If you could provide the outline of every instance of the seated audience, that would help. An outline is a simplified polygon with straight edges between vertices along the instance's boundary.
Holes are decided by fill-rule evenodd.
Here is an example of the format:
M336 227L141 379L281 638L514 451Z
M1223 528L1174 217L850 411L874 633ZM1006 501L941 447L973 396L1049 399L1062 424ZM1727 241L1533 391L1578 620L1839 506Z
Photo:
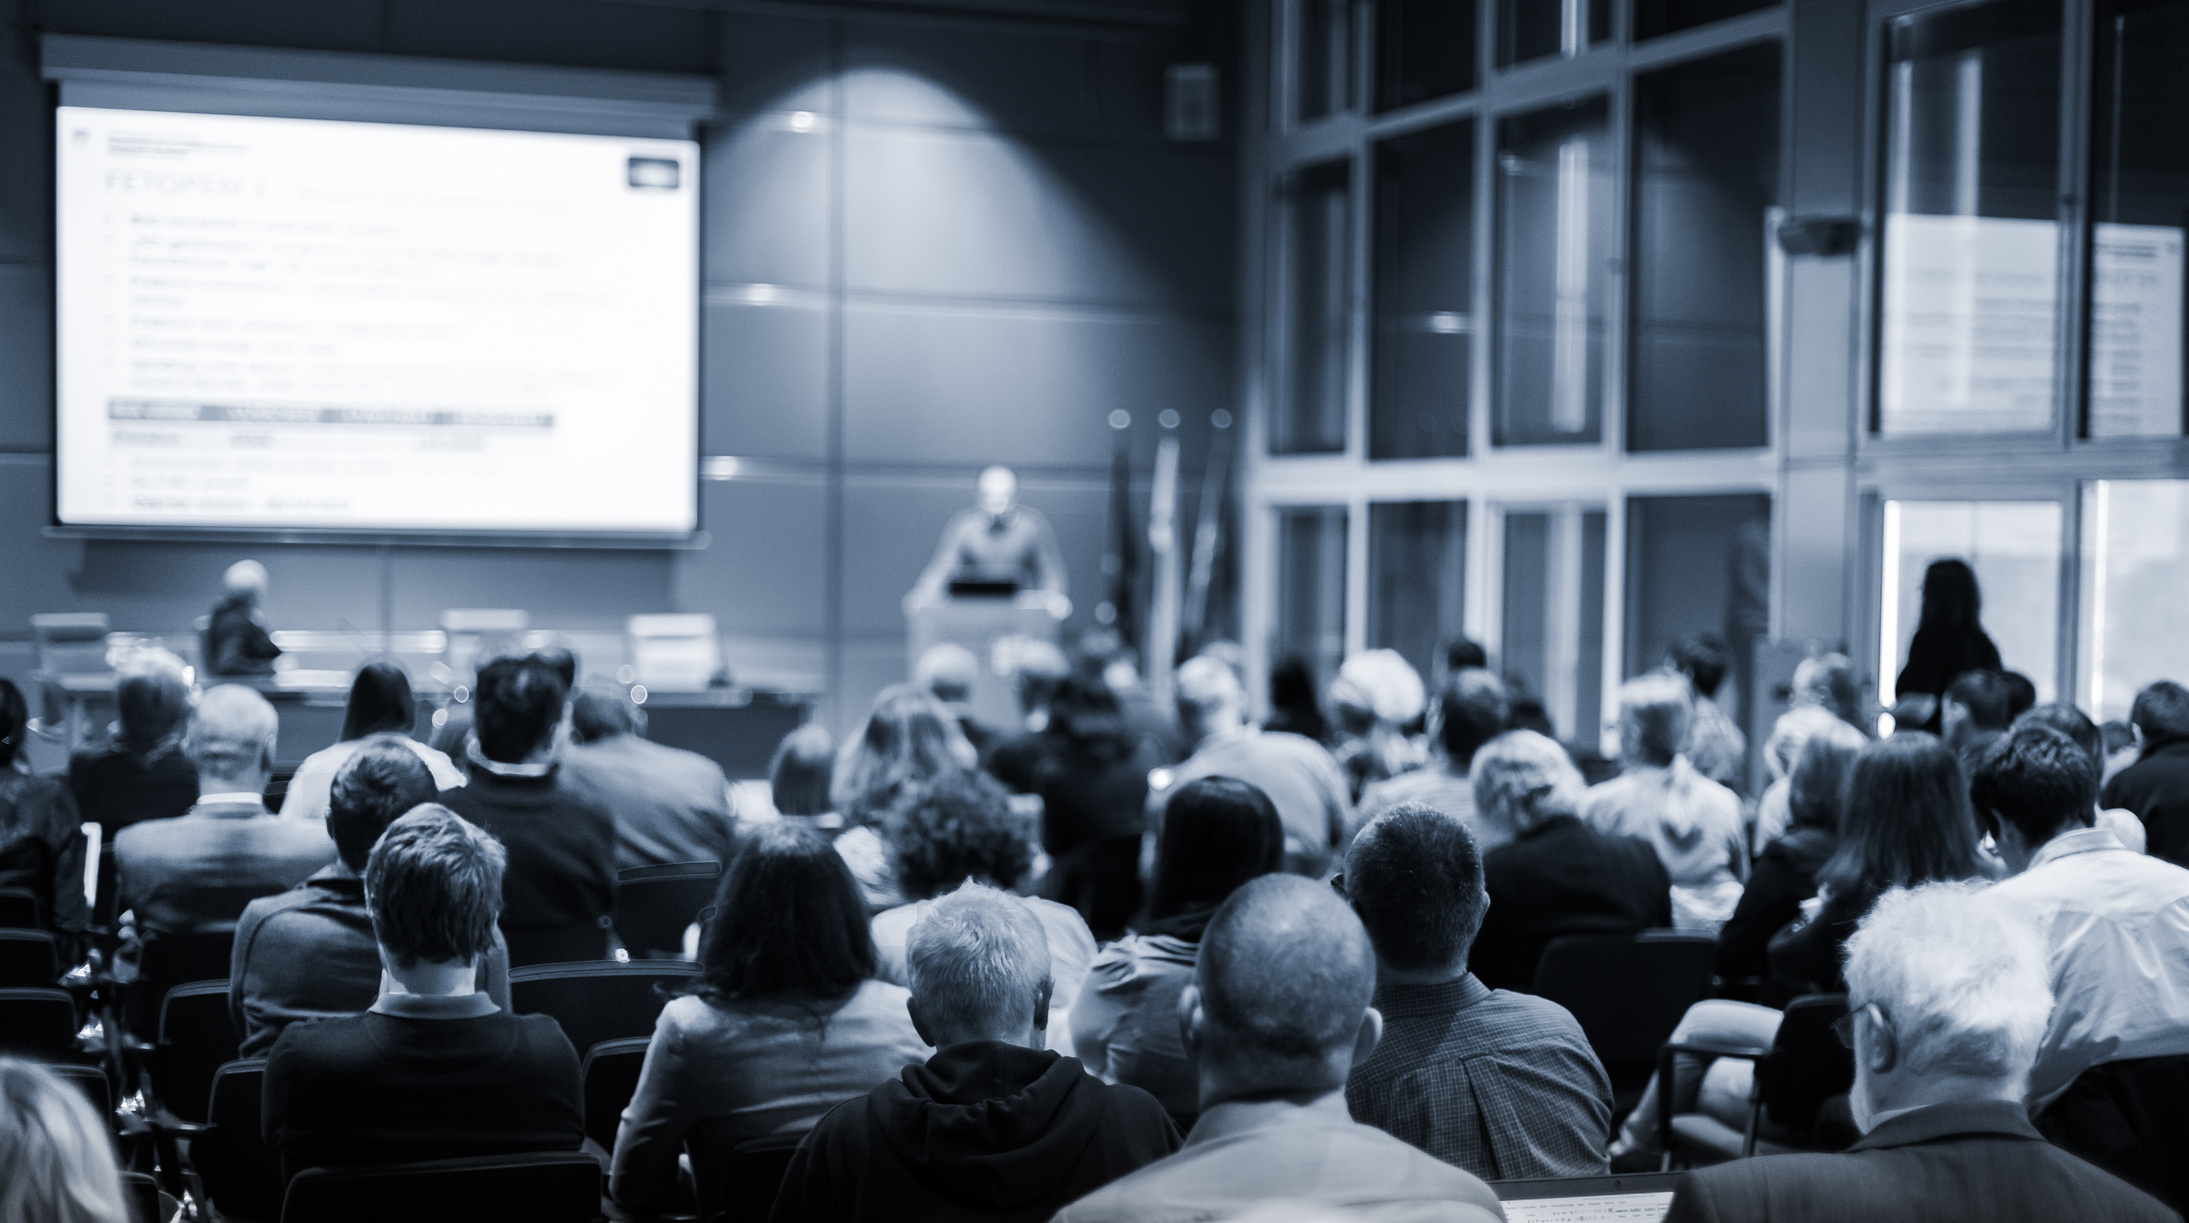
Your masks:
M1846 725L1823 708L1812 706L1793 707L1777 718L1763 748L1768 784L1757 802L1750 832L1752 852L1759 852L1787 831L1790 818L1790 776L1810 736L1832 727Z
M2012 691L2004 672L1988 669L1966 671L1953 680L1943 695L1941 707L1941 737L1960 759L1964 775L1972 775L1976 763L1991 744L2003 735L2013 719Z
M861 729L840 747L831 780L831 803L844 824L834 846L853 871L869 909L876 912L902 904L905 899L892 873L880 820L905 787L929 781L947 771L977 767L977 756L946 708L926 692L908 685L896 685L879 692Z
M790 823L756 829L725 872L700 948L701 972L695 992L669 1001L657 1022L636 1093L623 1114L615 1145L610 1188L615 1201L636 1214L668 1205L677 1185L679 1157L690 1143L695 1167L706 1168L744 1139L805 1129L831 1107L864 1094L930 1053L906 1010L907 990L876 979L876 959L864 902L846 864L817 833ZM702 1216L721 1207L702 1200Z
M1205 776L1233 777L1260 790L1274 807L1286 832L1286 870L1317 877L1325 875L1353 832L1346 778L1332 757L1320 744L1296 734L1260 730L1246 721L1246 695L1235 671L1214 658L1196 657L1178 668L1176 680L1176 700L1182 726L1195 745L1191 756L1173 770L1170 789L1150 795L1151 813L1159 812L1176 789Z
M1730 790L1700 774L1683 753L1691 724L1691 703L1683 681L1654 674L1631 681L1619 689L1622 774L1590 789L1583 803L1581 817L1601 832L1642 838L1655 848L1672 882L1673 926L1713 932L1731 915L1738 901L1747 864L1746 835L1739 798Z
M975 716L971 703L979 672L979 661L969 649L956 643L943 643L928 648L915 663L912 682L914 687L924 690L944 705L981 761L985 762L1004 735Z
M1877 1220L1921 1220L1925 1223L2049 1223L2065 1219L2158 1222L2178 1217L2152 1198L2043 1140L2023 1109L2024 1088L2052 1003L2041 940L2011 908L1967 885L1941 884L1885 894L1847 944L1850 1015L1840 1030L1854 1051L1853 1119L1865 1135L1845 1153L1780 1155L1737 1160L1689 1172L1679 1183L1666 1223L1742 1220L1758 1223L1868 1223Z
M497 838L507 851L509 865L500 920L514 966L602 958L607 952L606 924L616 897L616 826L609 812L562 773L557 754L568 688L549 660L533 655L498 657L478 669L474 692L475 726L468 758L469 783L440 793L440 802Z
M1097 625L1082 632L1077 643L1078 667L1099 678L1114 696L1127 729L1152 755L1157 766L1176 765L1190 750L1178 724L1175 707L1158 704L1141 677L1136 650L1123 642L1114 627ZM1197 653L1226 661L1236 673L1244 674L1244 650L1235 642L1219 639L1204 643Z
M1258 1201L1283 1201L1305 1208L1335 1208L1338 1217L1368 1220L1417 1219L1492 1220L1504 1217L1493 1192L1478 1179L1350 1116L1344 1091L1352 1066L1372 1055L1383 1023L1370 1003L1376 980L1375 955L1361 923L1331 890L1304 878L1274 877L1249 882L1228 899L1209 924L1205 952L1176 1009L1196 1073L1202 1115L1178 1153L1124 1178L1059 1212L1058 1223L1155 1223L1235 1217Z
M2139 744L2136 762L2119 771L2105 786L2100 805L2107 808L2124 808L2136 814L2147 832L2149 854L2179 865L2189 866L2189 688L2163 679L2140 690L2132 703L2129 722Z
M191 692L181 661L162 649L139 652L117 667L115 697L119 716L107 747L80 749L71 755L67 781L83 821L101 824L103 841L110 845L120 830L143 820L180 816L194 804L198 794L197 771L180 747L191 710Z
M830 797L836 746L826 727L810 722L785 736L771 759L769 774L771 805L778 815L829 835L842 826L841 817L835 813Z
M1424 767L1369 786L1359 805L1359 821L1364 825L1383 813L1403 805L1425 805L1447 813L1462 821L1485 850L1503 841L1477 818L1469 772L1477 750L1507 729L1508 697L1503 680L1483 668L1454 670L1447 678L1437 704L1437 753Z
M2055 1007L2036 1051L2027 1091L2034 1110L2051 1103L2090 1067L2114 1061L2189 1054L2189 869L2129 851L2107 830L2092 826L2098 784L2094 761L2066 735L2048 726L2024 722L1987 750L1971 783L1971 803L2013 875L1995 886L1993 894L2036 925L2045 941Z
M2008 710L2010 720L2017 719L2037 704L2037 692L2033 679L2018 671L2003 670L2002 675L2006 683L2009 697Z
M1577 816L1585 791L1583 778L1562 746L1536 731L1514 730L1493 740L1476 754L1471 777L1478 817L1504 842L1483 855L1488 908L1470 952L1470 970L1490 989L1532 991L1537 965L1548 942L1563 935L1628 933L1671 924L1670 880L1655 850L1645 840L1597 832Z
M229 1006L242 1057L262 1056L290 1024L304 1019L361 1013L372 1006L380 991L381 964L362 882L372 848L392 821L435 799L435 776L404 740L379 735L364 742L334 776L326 828L336 847L337 859L290 890L251 901L238 922L231 962ZM498 1006L508 1007L507 949L498 927L483 965L481 987Z
M1269 798L1253 785L1226 776L1191 781L1173 792L1159 835L1147 909L1130 934L1102 949L1090 967L1070 1017L1071 1044L1080 1060L1107 1082L1130 1084L1150 1091L1174 1117L1188 1124L1198 1110L1198 1088L1191 1059L1181 1042L1177 1000L1192 978L1207 924L1228 896L1245 882L1283 867L1285 831Z
M1295 655L1289 655L1276 662L1271 671L1269 681L1270 716L1263 725L1264 732L1295 734L1320 744L1329 737L1329 725L1322 709L1313 669L1307 660Z
M250 898L286 891L334 859L335 847L321 822L285 819L267 810L261 800L272 773L278 716L264 697L248 687L230 684L207 690L192 714L183 749L198 771L200 798L185 816L143 821L124 829L114 840L120 911L132 912L135 936L231 931Z
M1016 813L1001 785L985 774L961 770L943 774L927 784L908 789L884 819L899 885L913 902L877 914L871 925L878 959L877 977L909 988L912 983L905 957L909 933L940 897L969 881L1012 892L1022 887L1034 864L1037 848L1031 817ZM1045 931L1054 986L1049 1008L1052 1038L1050 1047L1069 1053L1067 1020L1098 944L1076 909L1047 899L1021 896L1019 900Z
M59 779L34 777L25 769L28 762L21 749L27 736L28 709L20 690L10 681L0 677L0 886L24 888L36 896L40 922L62 939L61 954L73 964L89 923L85 887L85 844L80 831L81 821L71 792Z
M2067 735L2089 759L2102 789L2103 769L2106 758L2104 733L2073 703L2056 701L2034 706L2018 715L2012 729L2027 725L2045 725ZM2143 825L2134 813L2123 808L2106 808L2094 802L2094 826L2109 832L2127 848L2139 854L2147 852L2147 838Z
M616 864L619 869L695 861L727 862L734 837L729 783L720 765L697 753L655 743L645 738L645 712L623 695L587 692L576 696L571 712L571 746L562 753L562 768L572 788L591 798L613 816L617 835Z
M36 1063L0 1055L0 1166L8 1170L0 1180L0 1223L122 1223L132 1217L122 1189L107 1122L99 1116L82 1091Z
M1040 925L1018 898L974 882L928 904L909 935L910 1013L920 1036L937 1050L931 1058L826 1114L801 1144L782 1182L771 1217L779 1223L886 1220L1015 1220L1043 1223L1061 1207L1178 1149L1180 1134L1155 1100L1137 1087L1106 1085L1073 1059L1042 1051L1042 1031L1050 1017L1050 956Z
M1421 715L1425 705L1425 689L1417 672L1394 650L1377 648L1348 657L1328 691L1336 725L1333 753L1349 784L1348 798L1357 804L1368 786L1415 769L1422 763L1418 750L1403 729Z
M328 815L331 788L336 774L370 737L383 736L407 746L428 767L438 789L449 789L465 785L465 775L447 755L410 737L417 720L417 706L406 671L392 663L376 662L361 667L353 681L346 707L340 741L306 758L288 785L280 812L285 816L324 819Z
M1862 708L1861 685L1852 662L1845 654L1833 652L1805 659L1795 667L1788 699L1789 709L1820 708L1866 734L1874 728L1874 720L1865 719Z
M1809 733L1786 780L1787 824L1784 834L1769 842L1758 856L1735 912L1717 934L1716 973L1726 982L1768 976L1768 943L1781 928L1801 917L1801 904L1817 894L1817 875L1839 846L1845 796L1855 763L1868 742L1856 729L1833 718Z
M1058 687L1071 671L1071 664L1059 647L1047 641L1026 641L1020 643L1010 663L1014 694L1021 714L1019 726L1013 729L1039 731L1047 726L1050 703Z
M1736 790L1743 788L1747 746L1746 736L1715 700L1731 665L1731 657L1722 638L1715 633L1691 633L1676 640L1668 651L1667 666L1687 681L1692 699L1692 717L1685 752L1695 769L1706 778Z
M1383 1036L1370 1056L1355 1063L1345 1088L1351 1115L1485 1180L1604 1174L1612 1108L1612 1085L1576 1020L1562 1006L1543 998L1489 988L1467 971L1470 948L1487 906L1481 855L1464 821L1426 806L1406 805L1388 812L1365 827L1350 849L1342 879L1346 895L1374 945L1376 972L1375 1008L1384 1018Z
M494 838L442 806L427 804L394 821L371 851L364 874L364 890L385 977L379 998L362 1014L311 1019L289 1025L266 1056L263 1129L287 1176L314 1166L375 1165L498 1154L578 1151L585 1139L578 1056L552 1016L511 1014L478 988L480 964L492 947L507 858Z

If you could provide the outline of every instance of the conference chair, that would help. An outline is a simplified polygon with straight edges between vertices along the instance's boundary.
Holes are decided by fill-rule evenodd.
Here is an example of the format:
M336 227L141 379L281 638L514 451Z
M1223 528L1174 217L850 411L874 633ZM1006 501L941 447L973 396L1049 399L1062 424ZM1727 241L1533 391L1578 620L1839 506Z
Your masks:
M230 973L234 933L232 929L224 931L148 935L140 946L137 978L123 989L124 1007L129 1032L141 1035L155 1030L160 1008L169 991L184 984L219 979L224 985Z
M681 955L685 931L712 900L723 868L720 862L694 861L629 868L620 871L614 928L633 957L675 958Z
M604 1149L613 1150L621 1115L636 1093L650 1039L641 1037L611 1040L592 1046L585 1054L581 1063L581 1077L587 1135Z
M224 1219L273 1223L281 1217L283 1186L278 1153L266 1144L262 1130L262 1101L265 1058L250 1058L227 1062L217 1070L211 1085L207 1119L210 1127L191 1141L190 1159L206 1195Z
M212 1084L220 1067L236 1059L240 1042L228 1010L228 981L223 978L186 983L168 991L160 1007L157 1042L146 1059L155 1101L165 1117L195 1125L205 1122Z
M1761 1154L1782 1154L1817 1149L1812 1134L1825 1101L1850 1090L1854 1075L1853 1056L1839 1041L1832 1025L1849 1012L1845 994L1801 995L1789 1003L1770 1048L1760 1053L1751 1048L1715 1045L1704 1041L1668 1042L1661 1051L1658 1068L1659 1132L1666 1135L1665 1166L1719 1162ZM1745 1127L1738 1132L1702 1111L1676 1114L1671 1084L1676 1056L1683 1054L1749 1060L1756 1064Z
M524 1220L528 1223L593 1223L600 1215L600 1165L591 1155L575 1152L466 1158L399 1165L305 1169L288 1183L280 1216L281 1223L471 1223L491 1219Z
M19 929L40 929L44 927L37 895L28 889L16 887L0 887L0 928Z
M2177 1212L2189 1210L2189 1055L2118 1060L2087 1069L2036 1119L2037 1128L2054 1143L2159 1198Z
M144 1172L125 1171L120 1174L123 1195L131 1223L170 1223L180 1215L179 1201L162 1191L152 1176Z
M1659 1048L1670 1036L1690 1006L1710 995L1716 942L1709 935L1673 930L1647 930L1628 934L1566 936L1555 939L1545 948L1536 972L1534 993L1565 1006L1578 1022L1613 1083L1615 1114L1631 1109L1656 1068Z
M576 1050L589 1050L605 1041L649 1036L673 989L697 978L699 966L685 961L639 960L630 962L602 961L538 965L513 969L510 974L511 1010L517 1014L542 1013L555 1017Z
M766 1223L793 1156L805 1134L770 1134L744 1140L724 1148L713 1148L701 1138L686 1142L695 1178L695 1197L700 1217L710 1223Z
M72 1055L77 1028L75 1002L67 992L49 985L45 987L0 988L0 1051L39 1060L58 1060Z
M55 986L61 974L60 957L55 937L47 931L32 929L0 929L0 987L28 988Z
M98 1113L112 1127L114 1110L112 1096L112 1085L103 1068L97 1066L67 1063L48 1065L47 1069L79 1090Z
M578 922L552 928L504 931L511 968L519 967L601 961L610 957L610 919L604 916L594 921Z

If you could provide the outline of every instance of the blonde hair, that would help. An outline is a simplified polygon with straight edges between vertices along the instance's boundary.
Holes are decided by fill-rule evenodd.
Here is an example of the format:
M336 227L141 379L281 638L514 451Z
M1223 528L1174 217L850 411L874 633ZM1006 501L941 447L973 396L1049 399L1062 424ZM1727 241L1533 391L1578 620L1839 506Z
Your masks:
M0 1056L0 1166L8 1170L0 1179L0 1223L128 1223L111 1141L104 1125L83 1095L38 1064Z
M1565 748L1545 735L1529 730L1514 730L1495 737L1476 752L1469 773L1478 814L1486 820L1518 835L1557 815L1577 815L1587 784Z

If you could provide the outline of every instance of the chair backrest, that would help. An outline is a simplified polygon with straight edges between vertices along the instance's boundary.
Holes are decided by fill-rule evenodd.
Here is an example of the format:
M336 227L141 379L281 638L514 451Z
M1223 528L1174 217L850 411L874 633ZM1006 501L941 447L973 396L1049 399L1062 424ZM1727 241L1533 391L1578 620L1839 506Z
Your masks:
M0 928L27 929L40 929L44 924L37 895L28 889L16 887L0 887Z
M52 986L57 984L61 971L58 949L54 936L42 930L24 929L0 929L0 987L23 988Z
M114 1109L112 1097L112 1085L101 1067L64 1062L51 1064L46 1067L56 1075L77 1088L110 1127L114 1124Z
M613 1149L621 1115L635 1094L650 1038L624 1038L595 1044L585 1054L580 1065L587 1135L605 1149Z
M224 978L186 983L167 991L159 1012L158 1041L151 1055L152 1086L159 1105L178 1118L194 1122L205 1121L213 1080L219 1068L237 1057L240 1038L234 1029L228 1006L228 980Z
M684 961L654 960L624 962L608 961L536 965L513 969L510 975L511 1009L518 1014L543 1013L555 1017L576 1050L588 1050L605 1041L650 1036L672 989L698 975L698 966Z
M277 1153L265 1143L262 1130L262 1100L265 1058L248 1058L229 1062L219 1068L212 1080L207 1118L211 1128L191 1141L191 1160L209 1198L225 1218L261 1220L268 1223L280 1217L284 1187Z
M766 1223L792 1158L805 1134L792 1132L747 1139L719 1152L695 1144L690 1151L695 1180L695 1196L700 1216L715 1223Z
M131 986L130 1028L141 1036L156 1036L157 1011L169 991L184 984L218 979L225 982L230 973L234 932L222 931L162 934L145 938L140 951L137 981Z
M131 1223L163 1223L163 1212L160 1192L155 1178L148 1173L125 1171L120 1173L122 1193L130 1215Z
M1546 948L1536 970L1535 993L1561 1005L1574 1015L1605 1067L1617 1080L1622 1069L1647 1073L1654 1069L1656 1054L1690 1006L1708 996L1716 944L1709 935L1666 930L1651 930L1633 934L1569 936L1554 939Z
M1757 1063L1756 1088L1771 1122L1805 1134L1814 1126L1819 1108L1828 1098L1849 1091L1855 1074L1852 1053L1841 1044L1831 1026L1849 1011L1845 994L1818 994L1796 997L1786 1006L1770 1052Z
M2153 1195L2179 1213L2189 1208L2189 1136L2189 1056L2175 1055L2108 1062L2086 1069L2036 1120L2037 1128L2052 1142Z
M579 1152L472 1158L374 1167L305 1169L289 1181L280 1217L283 1223L384 1223L388 1220L422 1223L434 1220L510 1219L536 1223L592 1223L600 1211L600 1166L593 1157Z
M633 954L652 952L681 952L684 933L713 898L724 866L716 861L696 861L630 868L620 871L615 916L616 930Z
M550 928L513 931L504 930L511 968L602 961L609 955L609 937L603 920L576 922Z
M0 1050L40 1059L59 1057L71 1050L77 1028L74 1001L66 991L50 987L0 988Z

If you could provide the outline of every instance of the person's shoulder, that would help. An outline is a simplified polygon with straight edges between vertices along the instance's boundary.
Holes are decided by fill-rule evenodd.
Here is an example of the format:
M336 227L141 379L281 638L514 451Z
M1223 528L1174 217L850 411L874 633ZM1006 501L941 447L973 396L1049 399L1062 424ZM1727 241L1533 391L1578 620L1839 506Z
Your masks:
M376 1047L367 1029L369 1011L353 1014L315 1016L287 1024L267 1053L269 1061L279 1060L291 1064L327 1065L370 1058Z
M187 840L186 816L172 816L139 821L124 828L114 835L113 846L117 855L160 851L180 844Z
M1076 908L1044 897L1028 896L1020 899L1043 925L1046 932L1054 939L1062 930L1063 936L1091 951L1098 947L1090 928Z
M876 978L869 978L861 983L854 992L848 1005L900 1015L904 1013L904 1004L910 997L909 990L903 986Z
M1572 1039L1586 1043L1586 1037L1577 1020L1567 1008L1551 999L1506 989L1496 989L1481 1005L1487 1008L1482 1016L1490 1026L1518 1035L1522 1034L1538 1038Z
M516 1013L501 1011L504 1020L517 1030L536 1056L549 1060L567 1059L575 1064L577 1057L577 1051L558 1021L553 1016L542 1013Z

